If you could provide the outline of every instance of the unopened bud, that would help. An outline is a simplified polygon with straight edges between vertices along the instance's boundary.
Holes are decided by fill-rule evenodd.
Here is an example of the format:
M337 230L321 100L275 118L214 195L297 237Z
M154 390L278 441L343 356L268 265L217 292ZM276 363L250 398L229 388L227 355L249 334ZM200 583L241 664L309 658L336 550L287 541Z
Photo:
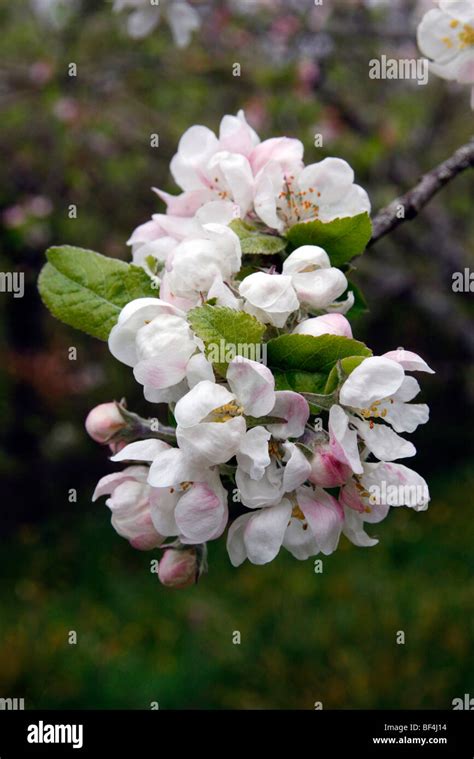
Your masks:
M187 587L196 583L198 578L198 564L196 551L194 548L184 549L171 549L166 549L159 564L158 575L160 582L165 586L179 589Z
M116 403L108 402L97 406L90 411L85 422L86 431L95 441L103 444L108 443L113 437L113 436L127 425Z

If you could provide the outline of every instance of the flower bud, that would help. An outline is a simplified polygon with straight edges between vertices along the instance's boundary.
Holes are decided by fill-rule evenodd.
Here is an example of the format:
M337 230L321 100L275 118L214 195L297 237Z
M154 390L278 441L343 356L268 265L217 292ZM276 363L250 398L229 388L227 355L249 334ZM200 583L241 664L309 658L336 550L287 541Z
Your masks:
M352 474L351 467L337 459L334 454L330 443L323 443L316 448L311 462L311 473L308 479L313 483L325 487L336 487L345 483Z
M101 404L93 408L89 413L86 419L85 424L86 430L92 439L100 443L104 444L109 442L115 434L125 427L126 423L116 403L111 402Z
M342 314L336 313L330 313L304 320L297 325L293 332L295 334L306 334L314 336L320 336L324 334L328 334L339 335L352 338L352 332L350 323Z
M196 583L198 574L197 557L195 548L183 549L167 549L164 553L159 565L158 572L158 576L161 583L166 586L178 589L187 587Z

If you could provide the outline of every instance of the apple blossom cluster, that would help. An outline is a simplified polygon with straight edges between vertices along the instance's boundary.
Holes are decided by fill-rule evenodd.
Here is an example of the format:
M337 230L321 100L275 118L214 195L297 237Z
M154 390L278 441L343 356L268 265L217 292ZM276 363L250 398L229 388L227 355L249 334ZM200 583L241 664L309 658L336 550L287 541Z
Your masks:
M130 240L135 267L142 267L156 293L126 302L107 338L112 356L130 368L147 401L155 405L155 417L145 420L127 410L124 403L105 403L91 411L85 425L92 438L111 447L113 461L126 467L99 480L93 499L106 495L114 529L138 550L164 549L158 575L163 584L180 588L196 582L206 565L206 544L227 534L227 548L232 565L270 563L283 547L300 560L335 551L342 533L356 546L373 546L379 541L365 531L366 524L382 522L392 506L407 506L417 511L428 508L429 494L425 479L401 462L417 452L405 435L428 421L428 405L412 402L421 390L412 372L433 372L419 355L399 347L378 357L354 337L347 316L354 302L341 250L349 254L352 238L368 220L369 200L346 161L331 157L305 167L301 142L285 137L261 141L242 114L223 117L218 136L204 126L193 126L182 136L170 170L182 192L175 197L158 190L168 209L134 230ZM159 422L164 408L169 426ZM344 228L343 243L333 244Z
M471 108L474 108L474 4L472 0L437 0L438 7L430 9L423 17L418 27L417 34L418 45L422 53L431 59L430 70L437 75L447 80L451 80L471 87Z

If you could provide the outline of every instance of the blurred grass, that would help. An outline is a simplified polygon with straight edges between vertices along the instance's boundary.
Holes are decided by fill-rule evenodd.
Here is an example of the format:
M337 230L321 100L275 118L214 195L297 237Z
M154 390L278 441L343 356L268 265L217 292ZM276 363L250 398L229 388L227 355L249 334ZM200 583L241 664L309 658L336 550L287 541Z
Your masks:
M231 568L223 541L210 545L210 571L197 588L174 592L161 587L149 564L156 554L135 552L110 529L106 507L84 513L82 504L64 504L69 514L44 526L19 528L18 539L1 544L0 694L25 698L27 708L149 708L152 701L158 701L161 708L314 708L314 701L322 701L324 708L450 708L452 699L474 689L474 663L472 657L474 596L473 521L466 518L474 484L474 475L462 469L432 481L433 499L429 512L422 514L395 508L386 521L369 529L382 540L376 548L365 550L352 547L344 538L336 554L324 559L324 574L315 574L313 561L298 562L284 551L270 566ZM78 645L68 645L68 632L77 631ZM404 630L407 644L396 644L396 633ZM232 634L241 632L241 645L233 645Z

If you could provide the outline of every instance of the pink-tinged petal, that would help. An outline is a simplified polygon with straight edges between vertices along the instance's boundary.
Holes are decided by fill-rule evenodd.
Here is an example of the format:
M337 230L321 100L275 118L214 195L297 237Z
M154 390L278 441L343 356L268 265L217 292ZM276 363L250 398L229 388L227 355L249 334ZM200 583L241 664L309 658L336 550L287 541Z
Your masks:
M286 423L266 425L273 436L281 439L290 438L299 438L304 432L305 426L310 413L307 401L299 394L292 391L277 391L275 394L275 404L270 415L276 417L286 419Z
M247 557L247 553L244 541L244 532L249 520L252 516L252 514L244 514L236 519L229 528L227 538L227 548L230 560L233 566L236 567L243 563Z
M136 228L127 242L127 245L132 245L145 243L153 241L161 237L165 236L165 233L157 220L150 220Z
M166 271L161 279L160 292L161 299L170 305L187 313L192 308L198 305L198 299L194 300L177 296L171 290L169 280L169 276Z
M388 398L398 391L401 386L404 378L403 368L396 362L384 357L369 357L353 370L342 386L339 399L341 405L360 409L368 408L376 401Z
M251 516L244 529L244 541L248 557L251 562L258 565L266 564L271 561L278 555L291 514L292 507L289 501L284 499L277 505L262 509Z
M225 463L231 459L238 451L246 431L245 421L243 417L236 417L226 422L220 423L205 423L197 424L191 427L178 427L176 432L178 444L185 454L195 463L201 462L205 465L210 466L216 464Z
M352 331L350 323L342 314L336 313L322 315L317 317L306 319L299 323L293 331L293 334L308 334L314 336L319 336L325 334L330 334L343 336L352 338Z
M187 543L202 543L218 537L218 532L222 524L222 518L226 508L225 504L208 483L196 483L182 495L177 504L175 512L176 524Z
M250 127L245 118L244 112L241 109L236 116L230 115L225 115L222 119L220 124L219 141L221 149L235 153L239 153L248 157L260 140L256 132Z
M213 197L212 191L206 188L184 192L177 196L171 195L156 188L152 188L155 193L167 204L167 213L177 217L193 217L202 205L210 201Z
M255 180L254 203L254 209L262 221L270 227L279 231L283 231L285 226L282 220L278 216L277 209L279 193L283 190L284 184L284 174L279 164L272 161L260 171Z
M322 489L300 488L297 493L298 504L305 517L306 521L318 544L321 552L326 555L331 554L337 547L343 524L343 513L340 504L330 495Z
M400 348L396 350L385 353L382 357L394 361L399 364L407 371L423 371L429 373L435 373L422 358L416 353Z
M151 438L153 439L139 440L131 443L122 448L118 453L111 457L112 461L117 462L129 460L142 461L152 461L162 452L171 448L168 444L160 440Z
M148 476L148 483L155 488L166 488L176 486L183 482L194 481L202 478L203 471L202 466L196 466L191 463L179 448L170 448L168 445L167 449L160 453L154 460L150 468Z
M349 427L349 418L340 406L335 405L331 407L329 414L329 424L330 446L333 456L343 464L348 466L356 474L363 471L358 448L357 432Z
M343 534L355 545L359 547L373 547L379 542L378 540L370 537L364 530L364 522L360 515L350 509L346 508L345 511L345 517L343 530Z
M249 158L252 169L254 175L256 175L271 161L277 162L285 173L299 169L302 165L304 147L302 143L296 139L284 137L267 139L254 148Z
M339 502L343 507L357 512L363 515L369 503L368 498L364 498L361 496L361 492L356 486L356 481L352 479L343 486L339 493Z
M403 465L393 463L382 462L375 464L366 464L364 474L361 480L364 489L370 493L372 497L371 501L375 504L372 509L364 518L368 522L380 521L375 513L377 509L384 508L388 511L389 507L407 506L417 511L425 511L428 507L430 496L428 486L423 477L413 470Z
M94 502L99 498L103 496L112 494L117 487L124 482L136 480L136 474L143 475L146 482L147 471L146 467L130 467L120 472L112 473L101 478L98 482L92 497L92 501Z
M285 492L291 492L304 483L309 477L311 473L311 464L301 450L294 443L284 443L282 446L285 452L284 459L286 463L283 474L283 487Z
M178 185L184 190L194 190L202 188L202 181L199 175L201 169L219 148L219 141L211 130L204 126L195 125L191 127L184 133L179 142L177 154L172 159L170 163L170 169L173 177Z
M275 382L272 372L262 364L237 355L229 364L226 377L228 384L242 406L246 414L256 417L264 416L270 413L275 403L275 393L274 388Z
M203 380L194 386L176 405L174 414L177 424L181 427L188 427L197 424L206 418L212 411L230 403L235 400L235 396L224 387L208 380Z
M368 449L376 458L386 461L392 461L401 458L411 457L416 454L416 447L410 442L401 437L389 427L383 424L374 424L372 428L369 423L354 418L353 423L358 429L360 435Z
M265 470L270 464L270 456L268 450L268 442L271 436L265 427L259 426L251 429L246 433L241 443L237 456L238 466L249 475L252 479L259 480L263 477Z
M138 383L148 386L151 389L162 389L173 386L182 381L186 374L187 360L179 357L172 359L168 356L168 363L164 365L162 356L139 361L133 371L134 376Z

